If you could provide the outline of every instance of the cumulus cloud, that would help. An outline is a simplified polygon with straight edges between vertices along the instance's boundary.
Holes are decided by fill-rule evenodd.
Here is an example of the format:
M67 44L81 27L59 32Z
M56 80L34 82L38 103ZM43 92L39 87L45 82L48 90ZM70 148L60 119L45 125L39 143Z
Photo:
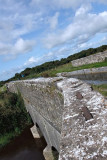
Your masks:
M41 58L30 57L24 64L24 66L31 66L36 63L39 63L40 59Z
M11 41L20 37L33 31L37 29L37 25L39 24L40 20L41 13L29 13L22 15L18 13L18 14L13 15L12 13L12 15L0 16L1 21L0 26L0 40L3 42L11 42Z
M74 19L72 23L70 24L64 29L56 33L52 33L48 34L46 38L44 39L44 43L47 48L52 48L58 45L60 45L66 43L71 43L75 40L78 44L81 40L81 42L88 40L98 33L102 33L107 32L107 11L105 11L101 13L96 14L90 13L88 12L87 14L88 9L85 9L83 6L76 11ZM99 23L100 22L102 23Z
M87 5L82 5L77 11L76 9L75 16L76 17L80 17L80 19L82 15L83 16L87 13L91 10L91 5L85 6ZM83 17L83 18L84 18L85 17Z
M58 23L59 12L56 12L54 16L50 18L49 19L50 28L53 29L55 29L57 27Z
M37 43L33 40L24 40L21 38L17 40L15 44L6 44L0 43L0 55L6 55L6 58L9 59L14 59L17 55L30 52L36 44Z
M13 48L13 50L14 54L23 53L25 53L31 51L32 49L35 45L35 41L33 40L24 40L21 38L19 39L18 39Z
M22 37L33 32L34 31L38 29L36 28L40 27L39 25L41 22L41 16L42 18L41 12L33 12L30 7L28 11L28 5L24 3L24 0L23 2L19 0L20 1L10 0L3 0L5 1L0 0L0 12L3 14L0 14L0 55L7 56L4 58L8 59L12 59L16 57L16 55L20 54L27 53L32 50L32 49L35 45L35 44L34 40L30 39L31 40L24 40Z

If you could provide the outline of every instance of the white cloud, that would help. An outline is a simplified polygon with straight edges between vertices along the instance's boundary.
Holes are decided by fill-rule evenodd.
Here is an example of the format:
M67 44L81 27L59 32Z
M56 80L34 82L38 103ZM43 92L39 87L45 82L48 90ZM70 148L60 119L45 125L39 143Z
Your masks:
M0 0L0 12L3 14L0 14L0 55L7 56L4 58L8 59L12 59L16 58L16 55L30 52L35 45L35 44L34 40L25 40L20 37L24 37L22 36L29 34L38 29L39 26L40 28L39 24L41 24L41 16L42 18L41 12L36 12L32 11L30 7L27 6L27 4L20 0L19 1L11 0L3 0L5 1Z
M54 10L59 9L68 9L70 8L75 9L79 7L81 5L86 5L86 4L88 5L92 3L92 2L97 3L107 4L107 0L32 0L31 2L31 6L35 6L40 9L42 8L43 9L47 10L48 7L48 11L52 9Z
M107 43L107 37L106 36L102 38L101 41L101 42L106 43Z
M56 12L54 16L49 19L50 28L53 29L55 29L57 27L58 23L59 12Z
M24 66L30 66L31 64L31 66L35 63L37 62L38 64L38 58L32 57L31 56L28 60L28 62L27 60L24 64Z
M18 39L13 48L14 54L25 53L26 53L32 50L32 49L35 45L35 41L33 40L24 40L21 38L19 39Z
M81 40L83 44L83 42L88 40L92 37L96 35L98 33L102 33L107 32L107 11L105 11L101 13L97 14L87 13L87 10L83 8L83 5L82 8L80 8L76 11L74 19L72 23L68 25L65 29L61 30L60 31L56 33L52 33L48 34L46 38L44 39L44 43L47 48L52 48L58 45L60 45L66 43L71 43L75 40L77 44ZM102 23L99 23L100 22Z
M95 43L88 41L97 35L107 32L107 11L99 13L99 8L95 7L95 11L92 2L96 3L100 3L107 4L107 0L28 0L30 1L22 0L0 0L0 15L0 57L1 59L4 55L6 59L13 59L22 54L26 53L30 53L35 45L39 48L35 51L36 55L36 58L33 52L32 54L33 56L25 63L20 67L14 67L9 71L4 71L1 77L6 76L10 77L16 72L20 71L26 67L40 64L46 61L54 60L62 58L67 56L82 49L95 45ZM45 37L44 42L45 46L51 50L47 50L47 54L43 55L44 56L39 57L39 52L38 55L36 51L41 49L41 55L44 51L46 52L41 44L41 37ZM99 43L99 45L107 42L106 35ZM91 6L92 5L93 9L92 11ZM103 8L101 5L101 11ZM36 41L39 45L36 44L35 41ZM54 47L54 50L50 49ZM63 43L63 48L62 46Z
M5 44L0 42L0 55L6 55L10 52L12 45L10 44Z
M86 5L82 5L78 10L76 10L75 16L78 17L83 16L89 12L92 6L91 5L87 5L86 7Z
M41 13L26 13L23 15L18 13L18 14L13 15L12 13L12 15L0 16L1 21L0 26L0 40L3 42L10 42L26 34L30 33L35 30L36 30L38 25L39 25L40 21Z
M33 40L24 40L21 38L17 40L15 44L6 44L0 43L0 55L5 55L6 57L6 59L13 59L17 57L15 56L18 56L20 54L27 53L31 51L36 44L37 43Z
M35 57L31 57L28 59L29 60L25 62L24 65L24 66L29 67L30 67L42 64L42 63L47 62L54 60L57 60L63 58L67 56L67 53L68 55L70 51L71 53L71 49L67 48L69 47L64 46L64 47L56 49L57 50L51 51L49 52L40 57L36 58Z
M99 0L100 4L101 3L107 4L107 0Z
M107 37L103 37L103 38L97 41L87 42L89 43L85 42L87 43L82 43L75 46L78 50L83 50L85 48L86 49L91 48L95 48L102 45L103 44L104 45L105 44L106 46L107 42Z
M13 76L14 76L14 74L18 72L18 73L25 69L25 68L29 67L33 67L41 64L45 62L59 59L66 57L74 53L76 53L84 49L86 49L92 47L97 47L103 44L107 44L107 38L105 35L103 38L98 40L97 42L93 41L88 43L86 42L87 43L82 43L72 46L70 45L64 46L53 51L48 52L48 53L43 55L43 56L37 58L35 57L31 57L23 64L25 65L15 67L10 69L11 70L3 71L4 72L0 73L0 77L2 81L2 76L5 79L7 79Z
M84 0L77 0L79 1L73 0L54 0L54 3L56 7L63 8L63 9L72 8L78 7L83 1Z
M84 0L77 0L79 1L73 0L44 0L46 1L42 0L32 0L31 5L34 6L35 5L36 6L43 7L41 8L45 7L49 7L50 9L54 9L55 11L56 8L61 9L76 8L77 7L84 2ZM85 1L87 4L87 1L90 1L88 0Z
M31 57L28 61L28 62L33 63L37 60L33 57Z

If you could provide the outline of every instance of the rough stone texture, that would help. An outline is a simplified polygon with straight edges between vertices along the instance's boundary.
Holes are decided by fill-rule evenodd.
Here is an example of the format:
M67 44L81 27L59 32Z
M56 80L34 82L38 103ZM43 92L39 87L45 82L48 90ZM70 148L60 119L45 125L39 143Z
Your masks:
M43 154L45 158L45 160L55 160L51 149L48 145L43 151Z
M101 67L97 68L93 68L80 70L79 70L71 72L67 72L59 73L56 75L59 77L63 76L64 77L68 77L77 78L83 80L98 80L107 81L107 67Z
M75 67L83 65L88 64L99 62L100 62L104 61L107 56L107 50L103 52L102 52L92 55L86 57L71 61L73 67L74 66Z
M45 79L45 78L34 80L23 81L11 82L7 85L10 91L15 92L18 90L20 91L25 101L26 107L30 114L33 120L34 124L38 124L46 140L49 148L54 147L60 152L59 160L107 160L107 121L106 123L107 115L107 106L106 102L104 98L100 93L93 91L91 87L87 84L77 79L71 78L62 78L49 78ZM87 113L92 115L91 120L90 117L88 121L84 115L84 112L89 112ZM86 110L84 111L84 106Z
M60 144L60 137L62 120L62 116L64 104L63 96L60 90L58 90L56 85L57 81L61 80L61 78L59 78L55 77L57 78L44 79L40 78L40 79L29 80L24 81L20 81L12 82L8 84L9 89L11 92L15 92L20 91L24 100L25 104L27 110L31 116L34 123L34 124L38 124L39 127L44 136L47 143L50 147L52 146L56 148L59 152Z
M38 130L39 129L35 126L37 125L35 125L31 128L30 129L34 138L36 139L37 138L41 138L42 136Z
M106 123L107 115L107 107L105 103L104 97L100 95L101 94L94 91L92 91L90 85L88 85L79 80L70 78L71 79L66 79L61 82L58 83L58 87L63 90L64 98L64 109L63 113L61 139L60 152L60 156L59 160L90 160L99 159L99 160L103 159L103 160L107 159L107 121ZM86 121L85 117L84 117L82 109L85 105L93 116L93 119L88 120ZM78 91L82 94L83 98L82 99L78 99L76 95L77 91Z

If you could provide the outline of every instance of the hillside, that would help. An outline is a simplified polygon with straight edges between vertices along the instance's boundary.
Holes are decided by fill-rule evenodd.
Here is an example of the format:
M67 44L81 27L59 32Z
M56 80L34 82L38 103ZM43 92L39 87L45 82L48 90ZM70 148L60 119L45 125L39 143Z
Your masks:
M50 62L46 62L38 66L31 68L27 68L23 71L20 73L16 73L15 76L5 81L1 81L0 83L0 87L1 86L7 82L17 80L23 79L34 78L42 76L43 77L56 76L56 73L62 72L66 71L67 72L76 70L81 69L95 67L107 66L106 62L96 63L97 64L86 65L79 67L72 67L71 61L74 60L81 58L98 53L107 50L107 45L102 45L104 46L101 46L97 48L91 48L87 50L84 50L80 52L74 54L66 58L62 58L61 60L51 61Z

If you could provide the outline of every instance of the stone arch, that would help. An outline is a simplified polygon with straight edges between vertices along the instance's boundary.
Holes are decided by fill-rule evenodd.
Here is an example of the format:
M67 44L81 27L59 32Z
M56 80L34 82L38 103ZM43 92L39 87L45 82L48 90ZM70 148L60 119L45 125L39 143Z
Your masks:
M53 156L55 160L58 160L59 156L59 153L57 149L53 146L51 148Z

